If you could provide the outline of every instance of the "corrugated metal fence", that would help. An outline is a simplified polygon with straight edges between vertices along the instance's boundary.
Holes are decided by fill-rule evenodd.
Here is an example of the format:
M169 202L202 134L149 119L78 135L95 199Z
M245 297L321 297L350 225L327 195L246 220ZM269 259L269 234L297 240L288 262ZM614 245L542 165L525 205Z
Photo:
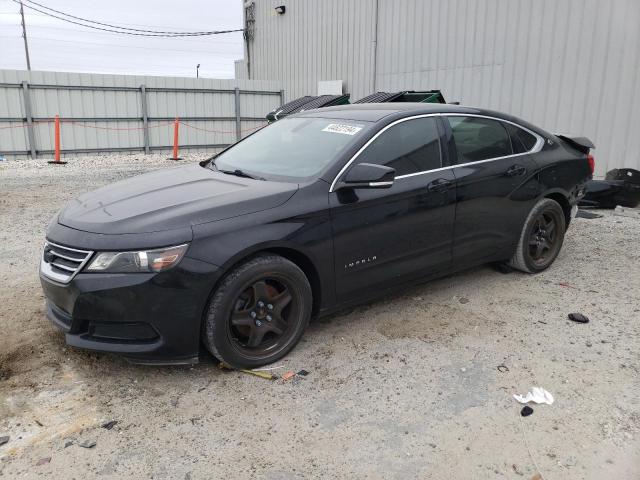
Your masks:
M33 157L52 154L54 146L54 117L59 114L61 125L61 148L63 154L73 154L124 151L151 151L172 148L174 119L179 118L180 148L194 148L206 150L217 150L233 143L264 124L266 114L283 103L284 93L275 82L264 81L197 79L169 77L151 77L0 70L0 154L10 158L27 155Z

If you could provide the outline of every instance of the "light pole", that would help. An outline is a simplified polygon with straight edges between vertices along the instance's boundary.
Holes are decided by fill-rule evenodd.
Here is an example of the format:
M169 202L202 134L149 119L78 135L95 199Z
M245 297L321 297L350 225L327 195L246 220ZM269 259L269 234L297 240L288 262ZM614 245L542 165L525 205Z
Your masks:
M200 64L197 64L196 69L196 77L199 78L199 72Z
M29 71L31 70L31 66L30 62L28 46L26 30L26 27L24 17L24 13L22 1L20 1L20 6L21 24L22 28L25 50L27 69Z

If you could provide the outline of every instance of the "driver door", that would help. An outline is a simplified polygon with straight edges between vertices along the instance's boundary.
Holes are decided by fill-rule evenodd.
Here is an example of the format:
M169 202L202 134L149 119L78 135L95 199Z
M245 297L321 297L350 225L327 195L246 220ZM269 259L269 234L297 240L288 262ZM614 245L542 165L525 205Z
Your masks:
M379 164L394 168L397 174L391 188L343 188L329 194L329 200L334 242L334 255L337 297L339 301L356 296L371 294L412 278L428 276L449 268L452 255L452 242L455 208L455 179L450 169L442 168L441 129L435 116L402 120L382 130L353 160L351 167L361 163Z

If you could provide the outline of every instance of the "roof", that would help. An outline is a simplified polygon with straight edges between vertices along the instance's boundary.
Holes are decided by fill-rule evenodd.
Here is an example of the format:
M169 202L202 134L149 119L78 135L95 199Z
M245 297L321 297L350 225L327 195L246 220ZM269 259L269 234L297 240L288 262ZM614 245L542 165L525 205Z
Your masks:
M480 113L479 109L447 104L402 102L400 103L374 103L343 105L305 111L294 115L298 117L302 116L309 117L338 118L367 121L377 121L387 116L404 112L408 112L412 114L447 113Z

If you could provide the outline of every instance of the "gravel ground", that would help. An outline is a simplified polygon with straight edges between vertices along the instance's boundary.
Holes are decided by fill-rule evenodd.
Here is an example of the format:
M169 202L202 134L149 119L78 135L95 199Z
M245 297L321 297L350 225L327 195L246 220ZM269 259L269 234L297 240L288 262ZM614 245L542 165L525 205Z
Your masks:
M62 334L46 321L37 270L46 225L56 210L77 193L141 172L174 165L162 155L71 158L66 166L50 166L44 160L0 162L0 328L0 436L11 436L0 448L0 478L154 478L189 479L230 478L291 479L303 478L438 479L531 479L538 469L545 479L632 479L640 472L640 248L640 221L603 212L604 218L574 220L559 258L549 270L539 275L501 274L486 266L451 276L313 323L299 346L279 364L277 372L309 370L309 376L291 381L269 381L242 373L221 371L209 357L194 367L149 367L130 365L120 358L66 348ZM538 385L552 392L556 403L534 407L534 414L523 419L512 395ZM577 310L592 318L589 324L570 323L565 316ZM101 428L103 422L118 421L112 429ZM185 163L205 157L192 152ZM84 441L97 442L91 449L79 446Z

